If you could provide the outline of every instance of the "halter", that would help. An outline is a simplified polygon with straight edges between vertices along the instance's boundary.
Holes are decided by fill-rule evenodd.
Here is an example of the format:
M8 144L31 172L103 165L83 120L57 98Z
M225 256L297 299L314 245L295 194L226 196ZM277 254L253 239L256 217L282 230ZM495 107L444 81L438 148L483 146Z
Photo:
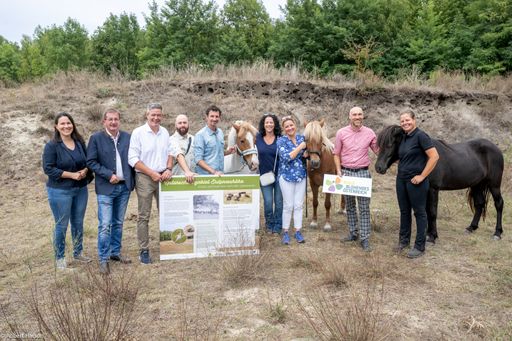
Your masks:
M255 148L250 148L246 150L242 151L237 144L235 144L237 151L238 155L244 156L249 155L257 155L257 149Z

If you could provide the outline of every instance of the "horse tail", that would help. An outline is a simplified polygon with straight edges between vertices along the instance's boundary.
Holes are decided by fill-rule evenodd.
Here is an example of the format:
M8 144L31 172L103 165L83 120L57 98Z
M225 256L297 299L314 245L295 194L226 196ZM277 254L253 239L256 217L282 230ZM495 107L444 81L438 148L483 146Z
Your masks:
M489 200L490 192L490 188L487 183L483 188L482 193L484 200L484 204L482 210L482 216L483 221L485 221L487 210L487 205ZM475 205L474 201L475 201L474 195L475 195L474 191L474 187L470 187L467 191L467 200L473 214L475 213Z

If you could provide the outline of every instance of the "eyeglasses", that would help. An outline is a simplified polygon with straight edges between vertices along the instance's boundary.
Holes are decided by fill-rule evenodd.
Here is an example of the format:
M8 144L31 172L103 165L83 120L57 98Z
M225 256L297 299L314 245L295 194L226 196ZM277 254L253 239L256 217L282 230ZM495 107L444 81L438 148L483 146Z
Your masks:
M281 119L283 123L285 120L293 120L291 115L286 116L282 117L282 119Z
M162 110L162 105L159 103L152 103L148 105L147 108L148 111L154 109L158 109Z

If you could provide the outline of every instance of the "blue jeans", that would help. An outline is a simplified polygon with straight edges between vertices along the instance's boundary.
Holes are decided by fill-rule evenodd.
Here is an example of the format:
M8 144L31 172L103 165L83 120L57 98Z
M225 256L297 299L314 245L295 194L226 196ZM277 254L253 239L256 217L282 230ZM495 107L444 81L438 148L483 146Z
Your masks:
M69 221L71 226L71 231L73 246L73 256L76 257L81 254L82 250L83 230L83 222L87 204L88 196L87 186L63 189L47 187L48 199L55 221L54 236L54 250L56 259L64 258L65 254L65 244L66 232Z
M128 201L130 196L130 192L124 183L116 185L113 191L110 195L97 194L98 210L98 218L99 222L98 229L98 254L100 262L104 262L108 261L111 255L119 256L121 252L121 248L123 224Z
M266 228L273 232L280 233L282 229L282 223L283 201L281 190L277 179L273 184L265 186L260 186L263 197L264 205L264 213Z
M429 180L425 179L421 184L412 184L410 180L402 180L397 177L396 182L396 190L400 211L400 222L399 243L407 246L410 242L411 236L411 230L412 220L411 209L413 210L416 220L416 227L417 227L415 244L414 247L420 251L425 251L426 234L428 223L426 207L429 185Z

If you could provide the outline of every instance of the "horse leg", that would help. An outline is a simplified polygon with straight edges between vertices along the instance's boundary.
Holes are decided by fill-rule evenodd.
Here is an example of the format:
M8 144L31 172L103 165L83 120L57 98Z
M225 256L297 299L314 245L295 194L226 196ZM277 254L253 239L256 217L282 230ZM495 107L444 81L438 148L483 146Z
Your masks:
M332 227L330 221L330 217L331 199L331 195L330 193L326 193L325 195L325 199L324 204L326 215L326 221L323 229L325 233L332 230Z
M501 192L499 187L492 187L491 186L490 191L493 197L494 203L497 213L497 219L495 231L493 239L497 240L501 240L501 234L503 233L502 224L502 214L504 205L504 201L502 197Z
M340 195L341 199L340 204L340 208L337 213L340 214L346 215L346 204L344 195Z
M430 187L428 191L427 202L427 209L426 207L428 224L427 229L427 243L435 244L436 239L438 238L437 227L437 220L438 200L439 190Z
M474 210L474 215L472 220L470 224L466 229L465 233L471 233L478 229L479 222L483 212L486 205L486 200L484 192L483 186L479 184L479 185L470 188L468 195L468 201L472 201Z
M313 196L313 215L312 220L309 227L314 229L318 227L317 218L318 199L318 195L319 187L315 185L311 182L311 188Z

